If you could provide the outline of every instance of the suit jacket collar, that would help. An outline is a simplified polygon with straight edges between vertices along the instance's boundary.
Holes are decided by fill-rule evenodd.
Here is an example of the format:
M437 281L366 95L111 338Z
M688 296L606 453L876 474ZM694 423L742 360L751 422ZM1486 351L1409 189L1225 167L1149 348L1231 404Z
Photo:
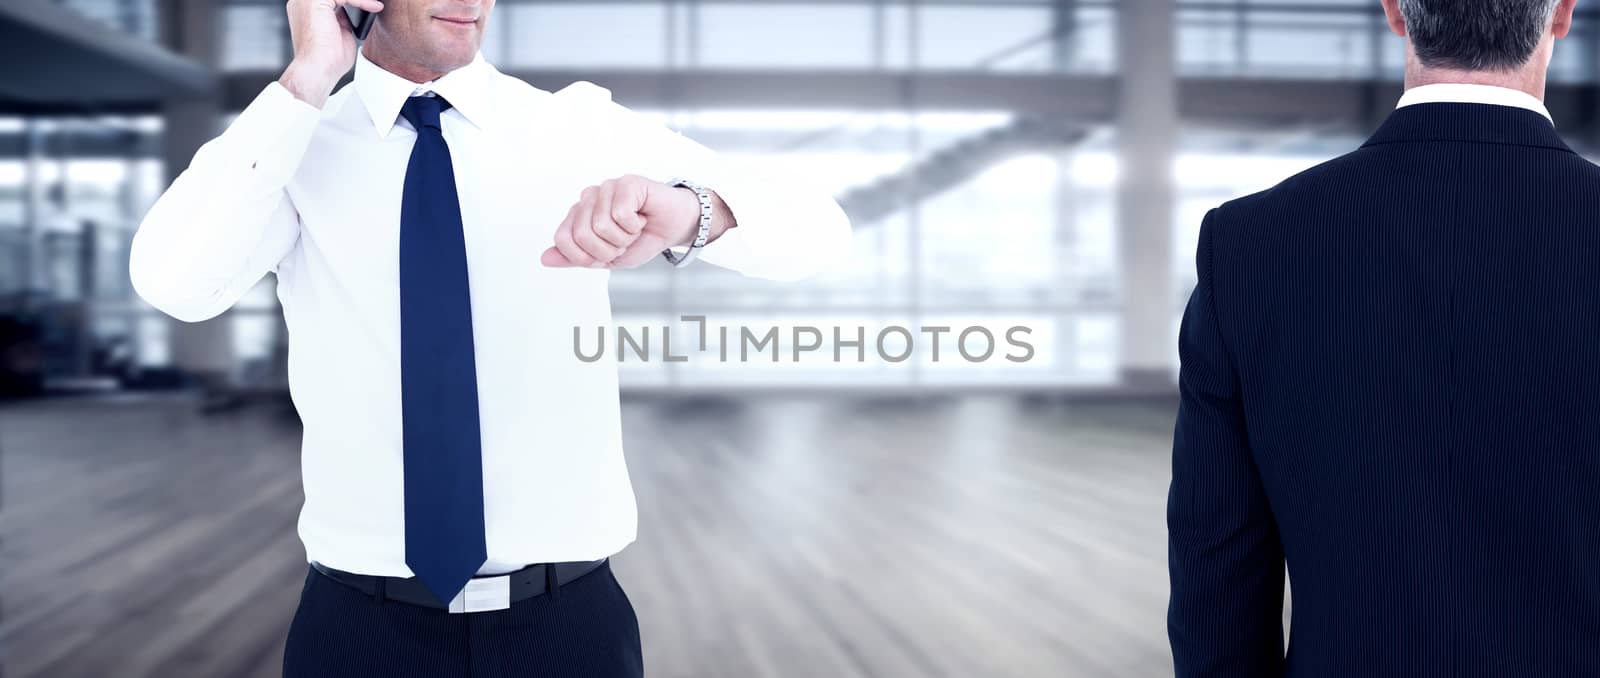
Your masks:
M1552 122L1537 112L1517 107L1475 103L1440 102L1410 105L1394 110L1364 146L1398 143L1436 141L1501 144L1548 148L1571 152L1570 148L1559 136Z

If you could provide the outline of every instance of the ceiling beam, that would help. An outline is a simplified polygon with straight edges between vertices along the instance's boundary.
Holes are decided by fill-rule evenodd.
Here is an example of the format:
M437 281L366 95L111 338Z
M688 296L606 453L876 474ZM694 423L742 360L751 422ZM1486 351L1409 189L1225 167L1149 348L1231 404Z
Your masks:
M9 66L0 70L0 113L44 115L58 113L75 114L152 109L163 98L201 94L219 85L215 75L203 67L135 36L111 28L51 0L5 0L0 3L0 62Z

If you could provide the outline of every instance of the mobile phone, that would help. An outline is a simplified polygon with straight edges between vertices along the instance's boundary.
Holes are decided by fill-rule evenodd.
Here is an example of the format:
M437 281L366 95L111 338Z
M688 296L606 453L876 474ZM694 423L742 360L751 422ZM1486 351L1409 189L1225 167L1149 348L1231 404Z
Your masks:
M356 40L365 40L376 20L378 14L348 6L343 7L350 21Z

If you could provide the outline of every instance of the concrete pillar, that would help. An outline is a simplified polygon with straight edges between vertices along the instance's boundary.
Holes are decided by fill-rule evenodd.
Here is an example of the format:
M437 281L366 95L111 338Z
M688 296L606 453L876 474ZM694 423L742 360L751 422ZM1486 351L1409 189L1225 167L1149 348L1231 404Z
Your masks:
M1597 120L1595 114L1591 113L1588 119L1584 121L1585 125L1581 128L1557 119L1558 130L1565 134L1570 134L1588 142L1590 149L1600 148L1600 120ZM1586 80L1593 81L1600 78L1600 31L1590 31L1589 35L1590 39L1587 45L1582 46L1588 51ZM1574 45L1566 49L1576 49L1578 45ZM1575 123L1580 121L1571 121Z
M46 289L44 268L46 252L43 246L43 221L46 217L46 186L43 176L45 158L44 153L45 139L38 119L25 119L24 127L25 143L24 174L22 198L22 237L24 241L24 254L21 261L22 269L17 276L21 290L31 294Z
M1053 197L1054 243L1054 261L1058 262L1054 277L1055 301L1072 307L1083 299L1082 277L1078 267L1081 238L1079 232L1079 195L1072 171L1076 157L1076 150L1070 148L1054 152L1058 167ZM1075 376L1082 362L1078 338L1079 320L1083 314L1082 310L1072 309L1056 316L1057 324L1054 348L1058 371Z
M1052 7L1053 38L1052 45L1053 65L1056 70L1069 70L1074 64L1076 57L1077 35L1077 11L1080 0L1054 0Z
M209 387L224 387L235 365L231 312L201 323L188 323L172 320L170 331L171 354L175 367L199 378ZM186 168L197 150L219 133L223 109L221 95L217 93L163 101L163 154L166 178L169 183ZM163 42L170 49L194 61L213 68L218 64L220 22L215 3L208 0L160 0L160 11Z
M1117 221L1122 277L1123 320L1121 335L1121 374L1124 385L1170 387L1176 356L1176 295L1173 271L1173 219L1175 200L1172 166L1178 134L1177 88L1175 54L1175 0L1148 0L1132 11L1129 3L1121 5L1118 15L1119 96L1116 121L1120 176L1117 200Z
M1062 262L1056 273L1055 289L1063 292L1059 300L1081 299L1081 291L1077 285L1079 279L1074 276L1078 241L1078 197L1071 170L1077 152L1069 148L1054 153L1058 168L1054 199L1055 261ZM1056 71L1069 71L1076 65L1079 0L1054 0L1052 4L1052 65ZM1056 369L1065 374L1075 374L1080 362L1077 319L1082 312L1070 311L1058 315L1053 350L1059 362Z

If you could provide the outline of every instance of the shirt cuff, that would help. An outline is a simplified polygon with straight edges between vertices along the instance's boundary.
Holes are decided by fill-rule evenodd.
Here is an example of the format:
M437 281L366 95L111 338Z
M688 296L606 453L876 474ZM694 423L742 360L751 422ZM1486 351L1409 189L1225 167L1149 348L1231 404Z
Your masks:
M763 179L765 175L752 171L737 179L722 176L717 184L697 178L722 199L734 217L736 225L704 247L699 257L709 263L755 277L776 280L797 280L813 274L846 257L850 250L849 222L835 202L823 192Z

